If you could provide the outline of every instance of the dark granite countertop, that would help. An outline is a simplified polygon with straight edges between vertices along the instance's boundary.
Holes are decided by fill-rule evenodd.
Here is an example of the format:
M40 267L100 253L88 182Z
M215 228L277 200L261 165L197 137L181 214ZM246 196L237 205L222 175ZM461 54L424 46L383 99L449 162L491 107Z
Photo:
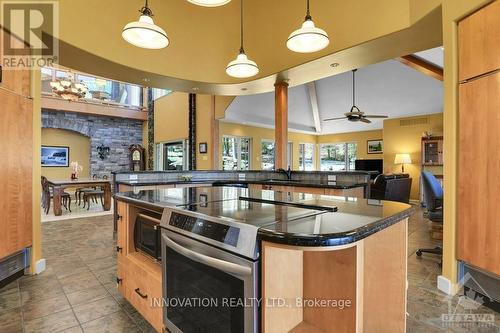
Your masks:
M276 201L289 205L299 204L303 207L308 206L311 210L315 207L336 207L337 212L323 212L314 216L287 221L283 221L261 227L258 234L259 240L296 246L337 246L356 242L388 227L412 215L415 210L409 205L404 203L358 198L321 195L302 193L292 193L229 187L199 187L195 188L173 188L119 193L115 194L115 199L160 212L166 207L178 206L205 202L225 200L232 200L245 197L257 200Z
M137 181L133 180L120 180L116 181L116 184L121 184L131 186L149 186L166 185L199 184L203 184L209 186L215 185L219 186L237 184L257 184L262 185L285 186L310 187L340 189L349 189L359 187L363 187L367 185L367 183L352 182L346 181L314 181L308 180L300 181L290 180L292 181L282 180L214 180L205 179L201 180L194 180L186 181L178 180L172 181L146 180L148 181L141 180Z

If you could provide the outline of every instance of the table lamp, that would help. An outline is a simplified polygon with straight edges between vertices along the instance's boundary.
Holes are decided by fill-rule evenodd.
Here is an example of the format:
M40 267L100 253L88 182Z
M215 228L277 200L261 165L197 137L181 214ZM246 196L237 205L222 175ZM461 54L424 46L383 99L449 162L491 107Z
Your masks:
M394 164L401 164L402 166L402 173L404 173L404 164L411 164L412 162L409 154L405 153L401 154L396 154L394 162Z

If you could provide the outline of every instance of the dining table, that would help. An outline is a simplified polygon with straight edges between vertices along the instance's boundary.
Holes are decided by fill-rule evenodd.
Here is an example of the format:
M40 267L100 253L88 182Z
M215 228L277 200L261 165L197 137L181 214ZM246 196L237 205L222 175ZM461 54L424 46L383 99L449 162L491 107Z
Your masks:
M62 194L66 188L98 187L103 188L104 194L104 202L103 207L105 211L109 211L111 208L111 183L108 179L86 178L79 178L74 180L69 179L53 180L48 179L48 184L53 190L53 206L54 215L58 216L62 215L62 211L61 202Z

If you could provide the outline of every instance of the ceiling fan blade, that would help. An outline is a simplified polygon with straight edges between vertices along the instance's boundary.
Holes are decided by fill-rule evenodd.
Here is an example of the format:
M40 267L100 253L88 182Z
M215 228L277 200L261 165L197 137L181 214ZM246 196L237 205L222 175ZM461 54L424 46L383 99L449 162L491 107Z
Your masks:
M384 115L366 115L363 117L370 118L388 118L388 116Z
M331 118L323 119L323 121L327 121L340 120L346 119L346 117L340 117L336 118Z
M360 121L366 123L371 123L371 121L367 119L363 118L360 118Z

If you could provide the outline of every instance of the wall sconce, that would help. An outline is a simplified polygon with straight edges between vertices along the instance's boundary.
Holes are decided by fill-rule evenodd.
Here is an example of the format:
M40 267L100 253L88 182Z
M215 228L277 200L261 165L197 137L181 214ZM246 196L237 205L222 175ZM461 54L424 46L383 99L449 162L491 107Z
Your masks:
M101 145L97 147L98 157L102 160L106 159L109 156L110 152L110 147L104 146L102 143Z

